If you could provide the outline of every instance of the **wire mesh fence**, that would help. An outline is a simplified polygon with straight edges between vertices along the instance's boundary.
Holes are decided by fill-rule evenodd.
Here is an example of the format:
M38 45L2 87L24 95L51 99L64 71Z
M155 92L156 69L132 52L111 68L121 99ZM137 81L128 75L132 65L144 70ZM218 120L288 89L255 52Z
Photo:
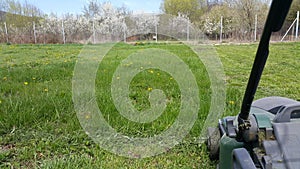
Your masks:
M32 21L16 24L13 18L0 22L0 43L34 43L38 44L69 43L101 43L113 41L122 41L126 42L135 41L168 41L172 40L191 41L197 41L201 42L205 39L213 43L240 42L254 42L258 41L263 30L263 27L258 27L257 14L255 18L255 25L251 31L242 30L231 25L222 18L220 22L210 27L206 26L200 28L199 25L195 25L190 21L188 17L183 15L173 16L165 14L150 14L130 15L126 16L111 12L104 16L96 16L92 18L87 18L81 15L65 15L64 17L50 16L43 18L39 18ZM274 34L271 41L294 41L298 40L299 18L299 14L289 29L287 28L283 29L282 31ZM215 29L212 34L209 29ZM175 39L171 37L180 38Z

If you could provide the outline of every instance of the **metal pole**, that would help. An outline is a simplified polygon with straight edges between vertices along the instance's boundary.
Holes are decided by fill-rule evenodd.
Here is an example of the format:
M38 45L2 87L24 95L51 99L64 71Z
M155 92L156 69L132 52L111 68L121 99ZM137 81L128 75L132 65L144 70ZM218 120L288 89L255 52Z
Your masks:
M156 37L156 43L158 43L158 25L156 23L155 27Z
M63 43L66 44L65 32L64 27L64 20L62 20L62 29L63 39Z
M6 21L5 23L4 21L5 31L7 43L9 43L8 32Z
M189 41L190 32L189 31L189 21L190 23L188 16L187 18L187 41Z
M221 20L220 27L221 31L220 29L220 43L222 43L223 39L223 16L221 16Z
M288 34L289 32L292 28L297 20L296 18L290 27L287 31L286 33L281 40L281 43L283 41Z
M43 32L44 40L44 44L46 44L46 27L47 23L46 25L46 19L43 27Z
M297 18L296 29L296 41L298 39L299 27L299 17L300 13L298 10L297 14Z
M34 36L34 40L35 44L37 44L37 40L36 31L36 27L35 22L33 22L33 26Z
M292 41L296 40L294 38L295 28L295 24L292 28L292 32L291 41Z
M257 33L258 19L258 15L255 15L255 29L254 38L254 42L258 41L257 40Z
M126 37L126 23L124 21L123 25L123 29L124 33L123 31L124 35L124 42L126 43L127 42Z
M93 18L93 44L97 43L96 42L96 36L95 23L95 18Z

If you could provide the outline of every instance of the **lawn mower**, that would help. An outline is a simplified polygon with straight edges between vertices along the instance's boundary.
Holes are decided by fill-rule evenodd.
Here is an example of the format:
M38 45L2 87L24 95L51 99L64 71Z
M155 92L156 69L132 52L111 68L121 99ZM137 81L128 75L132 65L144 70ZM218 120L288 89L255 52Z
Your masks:
M280 97L268 97L253 102L255 94L267 60L268 59L270 40L272 33L280 30L284 22L290 8L292 0L273 0L265 26L248 83L242 104L240 113L235 117L226 117L219 120L218 127L208 129L207 145L210 158L215 160L219 159L218 167L221 169L275 169L300 169L300 102L291 99Z

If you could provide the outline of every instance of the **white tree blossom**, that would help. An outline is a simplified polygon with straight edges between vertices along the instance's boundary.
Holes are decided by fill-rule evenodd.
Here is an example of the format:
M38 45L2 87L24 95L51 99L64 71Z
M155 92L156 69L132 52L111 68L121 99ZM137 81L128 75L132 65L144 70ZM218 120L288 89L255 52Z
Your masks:
M130 26L131 28L130 34L132 35L143 34L155 33L155 29L159 24L160 19L159 16L152 14L140 14L136 15L131 15L130 18L132 24L134 24Z
M62 20L64 26L65 36L66 34L66 39L68 42L68 39L72 39L76 40L77 39L85 32L90 35L91 33L91 29L89 29L89 22L85 17L78 15L68 14L64 16Z
M181 14L179 13L177 17L170 18L169 20L169 24L170 32L172 32L172 35L177 38L186 38L188 31L189 33L190 25L193 25L187 16L188 15Z

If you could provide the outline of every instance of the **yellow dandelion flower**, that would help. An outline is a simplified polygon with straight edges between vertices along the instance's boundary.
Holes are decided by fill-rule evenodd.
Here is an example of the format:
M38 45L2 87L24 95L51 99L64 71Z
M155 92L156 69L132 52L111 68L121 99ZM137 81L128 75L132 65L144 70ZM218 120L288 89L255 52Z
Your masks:
M160 73L157 73L157 76L160 76Z
M34 78L33 76L32 80L36 80L35 76Z
M171 77L170 80L173 80L173 77Z
M152 70L150 70L149 73L153 74L155 72Z
M29 83L28 82L24 82L24 85L28 85Z
M3 80L6 81L7 81L7 77L4 77Z
M152 91L154 89L150 87L149 86L148 91Z
M0 104L2 104L2 101L0 99Z
M50 91L46 88L43 90L46 92Z
M229 101L229 104L234 105L236 103L233 101Z

